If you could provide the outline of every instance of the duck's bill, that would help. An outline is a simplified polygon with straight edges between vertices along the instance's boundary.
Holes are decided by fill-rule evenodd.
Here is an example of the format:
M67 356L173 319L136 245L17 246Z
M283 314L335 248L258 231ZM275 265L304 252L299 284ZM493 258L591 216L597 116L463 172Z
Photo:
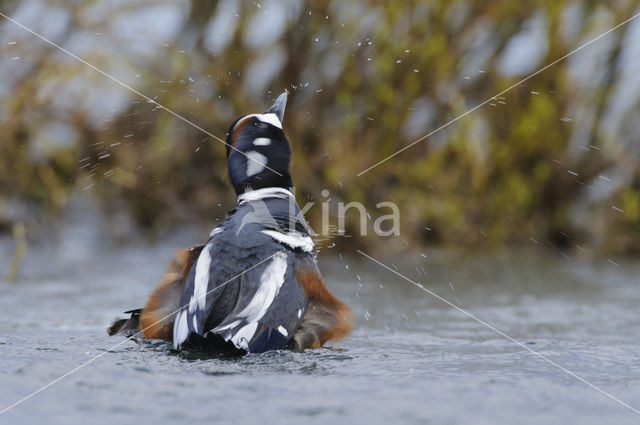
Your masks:
M282 124L288 97L288 92L286 91L280 94L274 103L265 113L273 113L277 116Z

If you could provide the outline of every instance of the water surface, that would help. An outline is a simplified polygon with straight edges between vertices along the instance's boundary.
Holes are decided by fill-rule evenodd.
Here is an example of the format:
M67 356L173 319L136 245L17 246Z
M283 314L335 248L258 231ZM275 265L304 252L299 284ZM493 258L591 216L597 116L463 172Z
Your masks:
M273 352L236 359L196 358L174 354L167 343L128 341L105 353L124 338L106 336L106 326L124 310L141 306L161 274L175 247L185 246L187 237L155 246L109 247L98 243L32 247L18 283L0 283L0 410L101 353L105 355L0 416L1 424L227 423L300 421L311 423L419 424L423 423L618 424L640 423L640 416L389 272L359 256L325 249L319 259L329 288L353 307L357 323L350 338L322 349L297 352ZM638 278L640 265L632 262L583 262L548 253L535 259L529 254L500 259L443 260L417 254L383 260L408 276L590 382L635 407L640 408L640 331ZM12 243L4 238L0 244L4 271Z

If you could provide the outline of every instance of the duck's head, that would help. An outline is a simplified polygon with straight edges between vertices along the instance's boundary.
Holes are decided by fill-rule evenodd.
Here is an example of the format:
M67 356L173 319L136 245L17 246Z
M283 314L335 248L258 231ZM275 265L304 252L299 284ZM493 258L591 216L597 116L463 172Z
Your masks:
M268 110L261 114L252 114L241 117L232 124L227 134L226 141L227 145L226 149L229 177L237 195L253 190L269 187L278 187L290 190L293 186L289 172L289 165L291 157L291 148L283 130L283 119L288 95L285 91L277 98L275 102Z

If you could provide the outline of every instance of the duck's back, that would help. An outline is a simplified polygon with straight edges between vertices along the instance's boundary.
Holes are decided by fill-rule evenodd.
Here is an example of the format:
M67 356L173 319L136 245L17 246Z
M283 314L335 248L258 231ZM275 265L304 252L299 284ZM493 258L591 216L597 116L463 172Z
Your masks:
M279 217L288 217L284 210L286 204L277 200L241 205L231 217L211 232L211 236L188 275L180 303L180 310L174 323L173 338L175 348L194 345L221 350L243 350L249 352L261 352L285 347L305 316L307 305L304 289L298 284L295 274L296 265L310 258L311 239L303 231L282 232Z

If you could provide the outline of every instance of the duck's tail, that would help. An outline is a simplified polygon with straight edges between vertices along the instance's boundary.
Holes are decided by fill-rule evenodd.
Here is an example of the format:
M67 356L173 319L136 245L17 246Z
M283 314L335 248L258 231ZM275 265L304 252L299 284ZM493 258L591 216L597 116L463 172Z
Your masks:
M111 326L107 328L107 333L111 336L118 334L122 334L128 338L133 336L141 331L140 324L140 317L142 313L143 309L136 309L123 312L126 314L130 314L131 316L125 319L118 319L113 322Z
M187 275L200 254L203 246L195 246L185 250L178 250L162 280L150 296L144 308L127 311L125 314L132 314L128 319L117 319L107 330L109 335L121 334L127 337L140 333L140 337L172 341L173 322L177 311Z

